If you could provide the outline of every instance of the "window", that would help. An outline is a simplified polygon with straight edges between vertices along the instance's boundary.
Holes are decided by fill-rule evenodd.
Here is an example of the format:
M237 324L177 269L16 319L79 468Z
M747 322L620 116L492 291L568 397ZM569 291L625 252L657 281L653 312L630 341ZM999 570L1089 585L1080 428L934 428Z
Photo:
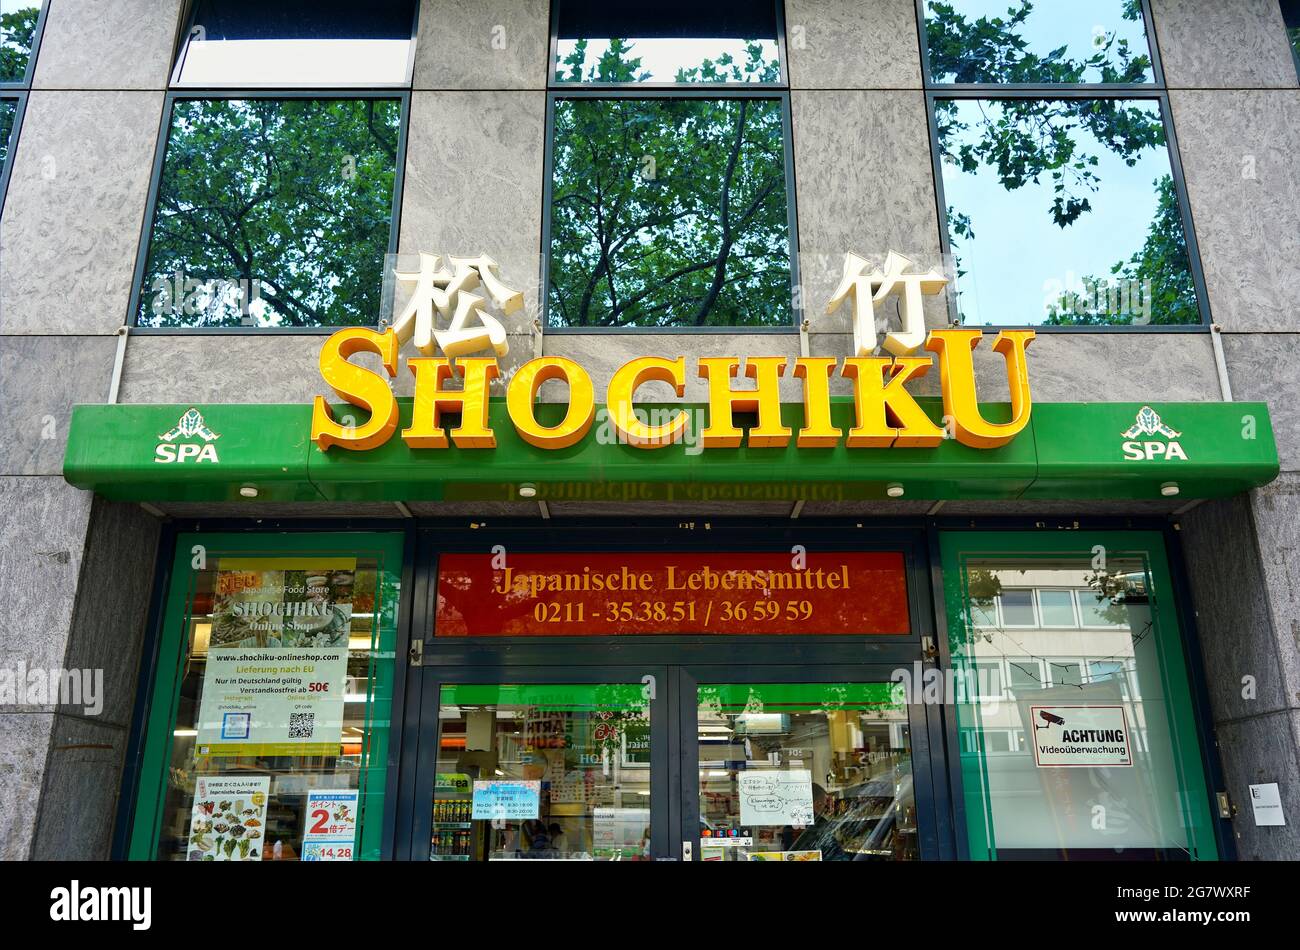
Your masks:
M389 251L401 101L387 98L288 99L175 99L153 214L153 224L140 289L137 324L149 327L301 327L374 324L378 318L384 256Z
M1036 627L1037 623L1034 608L1034 591L1030 589L1004 589L998 599L1000 607L1003 626Z
M366 5L300 0L270 6L245 0L198 0L178 55L149 211L150 228L140 253L133 313L136 326L153 329L207 328L308 329L379 323L385 259L394 249L408 90L376 91L373 86L409 84L415 12L412 0L382 0ZM208 89L231 87L216 96Z
M1075 613L1073 592L1069 590L1038 590L1037 595L1042 626L1072 628L1078 625Z
M1083 682L1083 668L1081 663L1076 661L1051 661L1049 666L1051 685L1058 687L1074 687L1081 686Z
M554 78L555 83L780 83L781 77L776 3L729 0L705 4L681 0L666 0L650 5L613 5L601 0L556 0L556 48Z
M1295 60L1298 75L1300 75L1300 0L1281 0L1281 8L1289 42Z
M1088 590L1080 590L1078 596L1082 627L1108 627L1123 626L1127 623L1128 611L1122 600L1111 596L1108 591Z
M196 0L190 29L177 62L175 85L195 87L272 85L322 88L352 85L408 85L413 51L414 0L371 0L364 4L335 0L284 0L270 5L262 0Z
M555 60L550 107L546 289L547 324L554 328L691 327L794 326L793 190L788 181L789 107L787 92L739 89L706 93L709 86L781 86L783 79L777 41L779 33L776 4L662 5L612 12L588 3L557 3ZM576 92L574 86L595 84L602 89Z
M39 31L42 7L42 0L0 0L0 85L28 85Z
M1142 4L1128 0L1086 5L1061 1L926 0L926 60L941 198L945 212L945 249L953 255L957 282L951 300L954 318L967 325L1130 326L1196 325L1203 322L1200 281L1173 149L1167 135L1168 100L1150 52Z
M927 0L925 13L929 76L935 84L1008 83L1043 84L1116 83L1132 84L1153 81L1152 63L1140 3L1135 0L1095 0L1084 5L1074 0Z
M1042 668L1038 659L1031 657L1012 657L1008 659L1009 685L1013 691L1042 689L1044 685Z
M14 98L0 98L0 170L6 166L9 152L11 135L14 128L18 105L18 100Z
M36 52L43 24L43 0L0 0L0 209L2 209L19 128L34 68Z

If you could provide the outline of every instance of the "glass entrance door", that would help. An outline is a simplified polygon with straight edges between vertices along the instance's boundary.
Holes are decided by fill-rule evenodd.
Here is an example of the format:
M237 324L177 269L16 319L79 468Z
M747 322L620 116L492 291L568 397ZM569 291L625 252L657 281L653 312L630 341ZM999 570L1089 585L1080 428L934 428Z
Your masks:
M680 675L681 794L683 805L682 858L704 861L908 861L935 856L926 708L908 704L906 690L891 678L892 671L877 667L803 668L795 680L781 681L776 673L723 667L684 669Z
M926 707L906 703L905 692L884 667L801 667L796 678L783 681L784 670L759 667L548 668L504 667L426 670L410 851L412 858L459 862L516 860L895 861L936 856Z
M534 860L585 861L641 861L664 855L669 837L666 708L656 697L665 669L577 669L498 667L486 669L429 670L425 675L424 712L413 822L412 858L455 862Z

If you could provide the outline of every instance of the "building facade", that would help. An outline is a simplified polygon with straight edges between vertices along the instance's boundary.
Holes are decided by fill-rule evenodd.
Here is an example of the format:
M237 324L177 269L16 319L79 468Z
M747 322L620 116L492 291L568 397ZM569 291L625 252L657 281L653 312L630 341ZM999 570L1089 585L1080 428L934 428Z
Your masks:
M0 857L15 859L661 858L982 859L1003 858L1288 859L1300 856L1300 373L1300 91L1296 5L1275 0L985 4L892 0L657 5L630 14L575 0L257 5L229 0L4 0L0 117L0 381L6 438L0 457L0 669Z

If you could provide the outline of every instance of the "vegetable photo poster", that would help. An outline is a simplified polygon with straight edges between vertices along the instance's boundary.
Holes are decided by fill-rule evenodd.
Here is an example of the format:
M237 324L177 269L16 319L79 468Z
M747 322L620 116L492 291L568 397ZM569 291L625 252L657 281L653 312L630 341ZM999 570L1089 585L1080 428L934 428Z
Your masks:
M355 558L250 558L237 560L223 558L216 576L211 631L207 650L197 728L198 754L210 756L270 755L337 755L340 750L356 567Z
M261 861L262 857L270 776L228 776L202 777L197 778L188 839L187 859L197 861Z

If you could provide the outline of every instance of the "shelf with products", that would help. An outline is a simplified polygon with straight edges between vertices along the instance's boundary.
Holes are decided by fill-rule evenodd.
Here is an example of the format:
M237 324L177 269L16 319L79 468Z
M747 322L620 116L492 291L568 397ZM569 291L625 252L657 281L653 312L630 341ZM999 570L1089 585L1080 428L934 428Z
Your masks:
M433 803L433 820L435 824L443 824L470 821L472 813L472 800L468 798L436 798Z
M474 832L467 827L458 828L435 828L431 841L430 860L471 860L476 846Z

